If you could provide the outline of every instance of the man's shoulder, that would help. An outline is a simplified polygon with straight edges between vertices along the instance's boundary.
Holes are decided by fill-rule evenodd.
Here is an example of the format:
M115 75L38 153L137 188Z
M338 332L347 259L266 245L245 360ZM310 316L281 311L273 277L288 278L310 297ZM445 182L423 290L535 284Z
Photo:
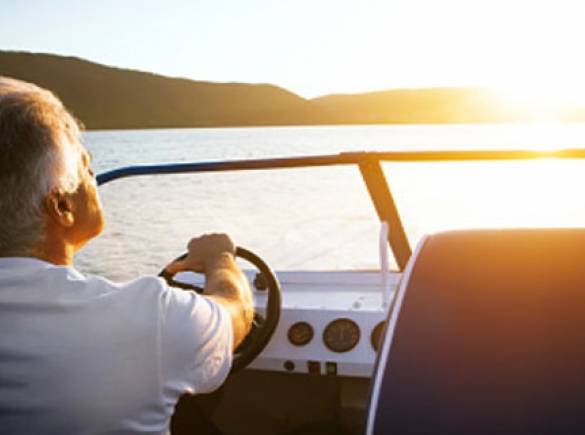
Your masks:
M168 289L165 282L160 278L153 276L143 276L130 281L118 282L99 276L82 274L75 267L55 265L40 260L28 258L0 258L0 282L14 288L15 291L25 290L30 295L38 293L50 298L89 299L107 296L112 299L122 298L126 299L136 297L143 300L148 299L160 300Z

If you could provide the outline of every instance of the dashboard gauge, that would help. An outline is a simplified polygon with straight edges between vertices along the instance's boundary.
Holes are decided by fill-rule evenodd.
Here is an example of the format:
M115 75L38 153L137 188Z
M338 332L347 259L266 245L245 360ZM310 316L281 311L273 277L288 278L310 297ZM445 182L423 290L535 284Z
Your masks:
M323 335L323 341L326 347L332 351L340 353L346 352L354 348L358 344L360 337L360 330L358 325L350 319L342 318L333 321L326 326Z
M314 329L309 323L305 322L297 322L290 327L288 331L288 338L291 343L296 346L302 346L308 344L312 339L314 335Z
M380 347L382 343L381 342L385 325L385 322L379 322L374 328L372 331L370 338L373 349L377 352L378 352Z

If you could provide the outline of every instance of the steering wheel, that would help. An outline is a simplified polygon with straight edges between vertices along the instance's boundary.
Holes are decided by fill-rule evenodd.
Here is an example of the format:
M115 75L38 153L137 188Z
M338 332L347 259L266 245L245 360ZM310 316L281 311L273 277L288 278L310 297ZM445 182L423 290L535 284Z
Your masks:
M281 291L280 284L275 274L265 261L251 251L241 247L236 247L235 255L249 262L259 270L254 283L259 290L267 291L266 313L265 317L255 312L252 328L242 343L235 349L232 362L231 373L245 367L265 348L276 329L280 315L281 307ZM202 294L203 288L174 280L174 276L163 269L159 274L170 286L196 292ZM174 260L176 261L184 259L188 254L186 253Z

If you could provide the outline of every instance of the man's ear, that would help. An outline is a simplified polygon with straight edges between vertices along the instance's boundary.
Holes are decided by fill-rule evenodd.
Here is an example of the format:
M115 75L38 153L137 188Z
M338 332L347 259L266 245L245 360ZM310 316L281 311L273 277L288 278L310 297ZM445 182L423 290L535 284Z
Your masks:
M74 223L74 217L71 200L69 195L63 193L56 189L50 191L46 198L45 203L48 214L56 223L64 227L71 227Z

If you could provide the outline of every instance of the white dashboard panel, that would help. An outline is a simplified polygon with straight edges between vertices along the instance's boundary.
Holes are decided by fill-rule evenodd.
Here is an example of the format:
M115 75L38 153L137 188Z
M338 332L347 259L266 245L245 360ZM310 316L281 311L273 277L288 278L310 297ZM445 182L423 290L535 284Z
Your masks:
M283 303L279 324L270 342L261 354L250 364L249 368L263 370L297 373L307 373L327 375L370 377L375 363L376 354L371 341L372 332L379 323L385 321L390 303L400 281L401 274L389 273L384 276L378 271L366 272L359 271L337 272L295 272L277 272L282 287ZM324 343L324 332L328 325L338 319L348 319L359 328L359 337L356 346L345 352L336 352L329 349ZM306 322L312 326L314 333L312 338L306 345L296 346L289 339L288 333L291 326L298 322ZM266 297L263 291L254 290L258 312L263 313ZM350 339L355 340L355 336L348 337L345 331L341 330L336 338L342 340ZM248 274L253 281L253 275Z

